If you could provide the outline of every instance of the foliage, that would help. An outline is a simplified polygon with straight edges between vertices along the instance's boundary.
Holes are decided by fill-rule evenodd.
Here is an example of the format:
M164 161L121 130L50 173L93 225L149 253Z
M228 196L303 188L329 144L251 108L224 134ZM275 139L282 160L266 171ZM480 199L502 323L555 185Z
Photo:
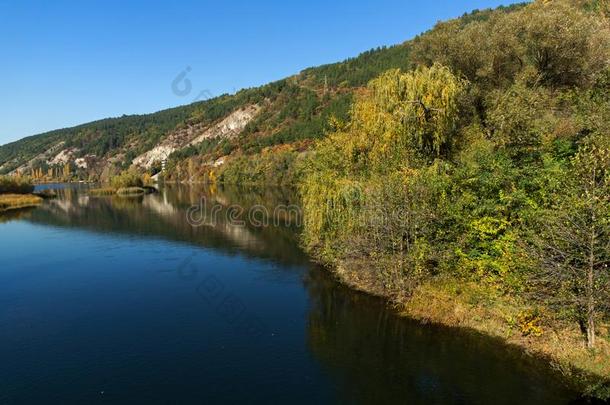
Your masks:
M291 143L299 141L322 138L331 128L330 123L332 119L347 121L351 105L352 95L348 93L328 94L319 98L304 90L307 95L303 96L300 91L274 116L261 115L243 134L244 139L247 139L243 147L246 153L259 153L263 148L281 144ZM278 105L285 104L283 97L277 100ZM263 133L273 132L269 135L259 136Z
M331 262L344 257L354 257L363 252L389 264L379 272L385 275L381 282L385 288L401 294L412 288L414 279L419 279L439 262L431 253L431 241L441 237L431 225L443 199L442 187L446 166L442 163L422 168L420 163L432 160L441 153L449 154L456 131L459 98L466 84L451 74L449 70L439 65L428 68L420 68L412 72L389 71L371 82L367 90L357 99L352 111L351 123L317 144L315 155L308 163L302 189L305 212L305 243L311 249L317 249L323 259ZM396 260L381 259L398 256Z
M541 336L543 333L543 329L541 326L541 317L538 311L521 311L518 315L516 320L521 332L523 336L529 336L531 335L537 337Z
M140 174L134 171L125 171L120 174L112 178L110 182L112 186L116 189L122 188L139 187L143 187L144 183Z
M284 147L280 149L268 150L256 155L249 155L236 157L230 160L214 172L218 182L229 184L246 185L280 185L295 186L300 176L299 162L303 159L298 152L289 147Z
M594 18L575 2L566 0L555 0L550 2L538 1L509 13L493 13L487 18L468 22L460 19L439 23L432 31L414 41L413 57L417 62L428 64L439 62L464 75L468 80L485 88L502 86L512 83L519 75L525 75L530 81L555 87L585 84L593 79L608 58L608 26L602 19Z
M411 64L409 56L411 50L409 44L402 44L390 47L381 47L364 52L357 57L348 59L342 62L317 67L304 70L302 74L308 77L309 80L319 85L324 85L346 87L359 87L365 85L371 80L383 72L393 68L404 69L410 68Z
M542 141L542 137L552 131L551 125L553 124L551 104L549 92L543 88L525 86L523 83L518 83L505 90L493 92L489 97L487 115L487 125L496 143L504 147L510 148L515 151L534 148L540 145Z
M388 123L387 130L394 131L400 136L412 138L404 140L389 140L387 147L401 149L408 147L418 150L427 155L436 156L447 153L452 143L452 137L456 134L459 112L459 101L464 92L466 83L453 75L449 69L439 64L434 64L431 68L419 67L415 71L402 74L397 70L388 71L373 81L369 86L373 93L373 106L368 107L364 101L361 107L384 111L393 123ZM368 124L366 112L363 122L359 122L358 105L354 113L355 117L353 122L357 124ZM365 125L361 130L367 131Z
M31 181L28 177L8 176L0 176L0 194L6 194L10 193L15 194L28 194L34 191L34 187Z
M392 68L371 81L366 89L357 92L349 121L337 124L325 139L318 141L306 165L301 188L305 216L304 245L322 261L340 269L339 273L351 283L402 302L421 284L439 277L484 285L499 293L526 299L534 298L557 319L579 321L592 347L599 330L595 325L610 318L610 276L607 269L610 212L607 174L610 169L607 118L609 113L608 20L576 3L558 0L516 7L508 12L487 13L443 23L413 41L411 57L421 64L406 73ZM524 313L517 323L522 333L534 338L542 334L539 315Z
M568 176L564 180L564 191L560 194L558 199L540 218L541 230L534 239L536 246L540 265L533 277L538 287L532 292L537 298L566 312L573 313L586 330L589 347L594 347L596 325L602 315L610 310L610 273L608 269L610 262L610 143L608 137L594 136L585 142L572 159Z

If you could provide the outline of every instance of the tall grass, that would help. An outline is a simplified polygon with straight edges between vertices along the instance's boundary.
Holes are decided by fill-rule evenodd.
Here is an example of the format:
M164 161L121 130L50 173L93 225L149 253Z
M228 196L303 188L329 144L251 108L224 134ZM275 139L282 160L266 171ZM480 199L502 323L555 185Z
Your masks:
M0 212L16 209L36 206L43 202L41 197L33 195L27 194L0 194Z
M26 177L4 176L0 176L0 194L6 194L10 193L17 194L27 194L31 193L35 189L30 179Z

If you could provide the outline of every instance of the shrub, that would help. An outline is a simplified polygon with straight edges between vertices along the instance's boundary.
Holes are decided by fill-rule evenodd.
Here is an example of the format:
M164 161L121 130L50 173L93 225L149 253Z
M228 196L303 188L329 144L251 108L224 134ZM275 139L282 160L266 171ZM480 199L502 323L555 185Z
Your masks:
M5 176L0 176L0 194L14 193L15 194L26 194L30 193L35 189L29 178L25 177Z
M295 186L301 176L300 171L301 161L299 153L288 146L284 147L277 147L273 150L268 150L258 154L246 156L241 156L228 160L218 171L218 181L227 184L252 185L280 185Z
M120 174L116 176L111 179L111 185L115 188L120 189L118 188L141 187L144 185L141 176L137 172L133 171L125 171Z

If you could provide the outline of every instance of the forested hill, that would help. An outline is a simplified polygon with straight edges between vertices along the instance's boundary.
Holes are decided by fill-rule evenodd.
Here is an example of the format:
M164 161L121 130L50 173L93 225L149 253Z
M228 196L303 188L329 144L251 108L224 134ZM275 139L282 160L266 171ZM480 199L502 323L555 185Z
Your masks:
M284 144L294 144L298 150L308 149L310 140L322 137L330 128L331 116L340 121L346 121L354 90L390 68L408 69L414 65L410 56L413 40L399 45L374 49L342 62L307 69L294 76L257 88L242 90L233 95L225 95L204 101L145 115L133 115L105 119L69 128L52 131L0 146L0 174L19 172L45 177L69 176L73 179L98 179L129 167L135 162L144 170L157 171L162 160L167 158L177 166L187 158L195 158L197 163L206 163L227 155L239 156L257 153L266 148ZM494 14L514 11L523 5L517 5L493 10L475 11L455 20L461 25L487 20ZM247 114L231 116L234 112L257 106Z

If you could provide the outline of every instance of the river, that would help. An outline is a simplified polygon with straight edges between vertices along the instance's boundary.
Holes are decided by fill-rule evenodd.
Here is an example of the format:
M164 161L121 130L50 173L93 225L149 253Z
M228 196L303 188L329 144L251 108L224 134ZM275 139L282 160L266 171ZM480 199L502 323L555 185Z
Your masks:
M574 403L576 396L541 362L495 340L467 331L422 324L400 317L380 299L355 292L336 282L328 271L313 263L298 245L299 220L294 194L285 189L251 190L169 186L154 194L136 198L88 197L85 186L58 187L58 199L46 200L41 207L0 216L0 404L58 403L159 403L256 403L555 404Z

